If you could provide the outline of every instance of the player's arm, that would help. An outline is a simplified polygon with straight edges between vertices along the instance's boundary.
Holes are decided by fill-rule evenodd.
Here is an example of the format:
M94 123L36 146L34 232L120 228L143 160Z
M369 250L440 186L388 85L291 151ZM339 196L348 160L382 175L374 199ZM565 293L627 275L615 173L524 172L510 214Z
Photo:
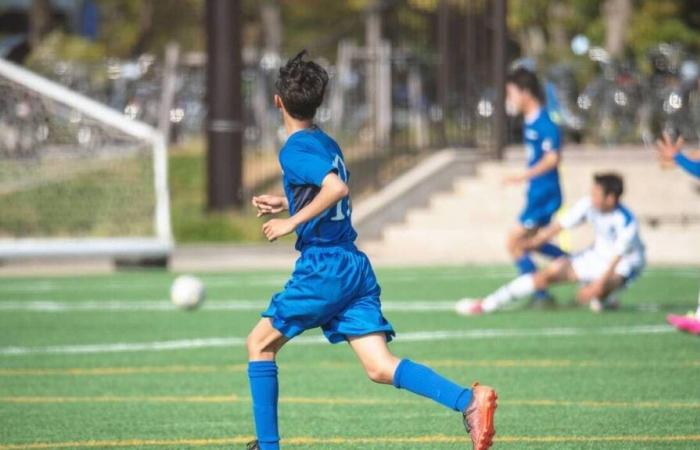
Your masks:
M346 183L343 182L335 172L329 172L323 179L320 190L316 196L310 203L290 217L285 219L273 219L265 223L262 228L263 232L269 241L273 241L294 231L296 227L313 219L321 214L341 200L349 194L349 189Z
M526 240L523 246L525 250L531 250L536 249L540 247L544 244L548 242L558 235L563 229L562 225L558 222L554 222L540 230L533 237Z
M675 162L688 173L696 177L700 178L700 159L694 160L687 156L682 152L678 152L674 158Z
M591 283L581 288L577 296L580 301L590 301L596 298L600 299L609 293L615 274L615 270L622 258L622 255L616 255L610 262L605 272L597 279Z
M550 171L554 169L559 165L561 158L561 154L557 151L546 151L540 161L524 173L525 181L530 180Z
M287 198L283 196L264 194L265 195L255 196L252 199L252 204L257 210L257 217L269 214L276 214L289 209L289 206Z
M577 202L572 208L567 211L556 221L541 230L533 237L525 241L524 250L532 250L538 248L558 235L562 230L574 228L585 221L591 204L590 198L586 197Z
M621 228L617 234L617 237L614 243L614 257L610 260L607 270L596 280L581 290L578 297L583 300L589 300L605 296L611 289L614 285L615 270L622 258L630 249L638 230L636 222L632 221Z
M556 168L559 164L561 160L561 142L559 130L555 128L551 128L543 131L542 146L544 153L541 159L534 165L522 173L515 175L506 177L505 182L526 182L542 175Z
M663 138L657 141L657 148L662 165L671 164L675 163L687 172L696 177L700 177L700 155L694 154L692 157L685 154L682 150L684 143L682 136L674 142L668 134L664 133Z

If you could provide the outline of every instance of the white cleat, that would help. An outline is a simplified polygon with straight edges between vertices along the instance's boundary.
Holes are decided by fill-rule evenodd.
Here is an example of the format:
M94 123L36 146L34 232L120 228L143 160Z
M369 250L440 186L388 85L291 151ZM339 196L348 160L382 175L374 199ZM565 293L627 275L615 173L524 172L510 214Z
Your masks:
M482 306L482 301L477 299L472 299L466 298L458 301L455 305L455 312L460 315L467 316L480 315L484 313Z

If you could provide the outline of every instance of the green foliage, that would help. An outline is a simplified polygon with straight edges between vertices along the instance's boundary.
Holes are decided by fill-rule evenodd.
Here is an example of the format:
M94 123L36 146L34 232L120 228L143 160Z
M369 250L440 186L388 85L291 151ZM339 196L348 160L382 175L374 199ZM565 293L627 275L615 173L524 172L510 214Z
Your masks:
M637 56L642 56L647 50L660 42L677 43L681 44L687 49L696 51L700 50L700 29L695 25L688 23L688 17L684 17L683 1L668 1L644 0L634 14L629 32L629 42L632 49Z
M101 29L99 40L106 48L109 56L120 57L131 57L135 50L147 51L161 56L168 42L176 40L184 51L193 50L203 50L205 46L204 25L204 0L96 0L101 12Z
M136 237L153 235L153 208L155 196L152 183L152 167L137 158L129 158L77 174L69 179L47 179L26 188L0 195L0 235L15 237L103 237L126 236ZM130 189L124 189L127 184Z
M251 208L245 208L242 212L214 213L206 212L206 197L205 158L201 141L195 141L172 150L169 160L169 178L173 229L176 241L180 243L191 242L259 241L264 240L260 228L262 223L261 219L256 218Z
M28 66L33 67L53 61L80 61L86 63L91 63L100 62L107 55L107 49L102 43L96 42L92 42L76 35L67 34L60 31L53 31L43 38L38 47L34 48L27 61Z

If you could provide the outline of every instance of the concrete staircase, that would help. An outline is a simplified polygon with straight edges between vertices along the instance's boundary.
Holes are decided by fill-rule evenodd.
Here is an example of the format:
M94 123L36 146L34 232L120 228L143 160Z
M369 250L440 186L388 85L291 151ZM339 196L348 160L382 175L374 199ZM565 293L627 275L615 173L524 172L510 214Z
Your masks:
M524 167L522 149L509 150L505 162L484 162L479 165L475 174L458 177L451 191L440 192L432 196L426 206L407 211L404 222L386 225L380 238L361 243L362 248L373 258L386 264L506 263L509 259L504 246L506 233L513 223L523 205L524 186L504 186L501 181L505 175ZM647 245L649 261L653 264L700 264L700 183L677 170L660 170L652 152L644 148L628 147L608 151L583 147L567 147L562 168L562 177L565 196L565 209L589 191L593 174L600 171L616 171L625 177L626 187L623 202L635 213L642 224L642 236ZM559 243L572 251L587 246L593 236L587 226L580 230L562 234Z

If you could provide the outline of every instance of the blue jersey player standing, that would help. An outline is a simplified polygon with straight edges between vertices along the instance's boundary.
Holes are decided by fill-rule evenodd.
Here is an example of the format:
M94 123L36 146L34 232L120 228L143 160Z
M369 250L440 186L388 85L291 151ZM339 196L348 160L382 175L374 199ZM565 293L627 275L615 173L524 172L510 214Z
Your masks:
M296 247L301 253L290 279L282 291L273 296L269 306L247 338L249 362L248 370L257 440L248 444L248 449L280 449L277 414L278 392L278 368L274 359L284 344L306 330L319 327L331 343L347 342L372 381L397 387L428 398L462 414L474 449L487 450L493 443L496 394L492 388L476 384L470 389L448 380L427 367L393 355L387 344L394 335L394 330L381 312L380 289L367 256L355 247L356 233L352 226L348 183L349 175L341 150L334 140L313 123L315 112L322 102L328 79L326 71L316 63L303 60L305 52L301 52L280 69L276 87L275 104L281 111L288 139L279 153L285 196L263 195L254 197L252 201L260 216L289 210L290 218L272 218L262 226L263 233L271 242L296 230L297 238Z
M539 229L549 224L562 203L562 193L559 180L558 168L561 158L561 138L559 128L552 120L543 106L544 96L541 86L535 74L525 68L519 68L509 74L506 85L507 107L510 113L524 115L523 136L527 159L527 169L520 173L506 177L506 183L527 183L526 204L518 219L518 224L510 230L507 241L508 250L521 274L534 273L537 269L528 251L524 249L524 242L536 234ZM557 246L548 242L539 247L536 251L550 258L554 259L566 254ZM533 300L552 301L551 296L545 291L537 291Z
M694 177L700 179L700 150L696 151L694 156L689 155L688 152L683 152L684 141L682 137L675 139L665 133L662 138L657 143L660 161L663 167L677 165ZM700 293L699 293L697 310L685 316L671 314L667 316L667 321L679 330L700 336Z

